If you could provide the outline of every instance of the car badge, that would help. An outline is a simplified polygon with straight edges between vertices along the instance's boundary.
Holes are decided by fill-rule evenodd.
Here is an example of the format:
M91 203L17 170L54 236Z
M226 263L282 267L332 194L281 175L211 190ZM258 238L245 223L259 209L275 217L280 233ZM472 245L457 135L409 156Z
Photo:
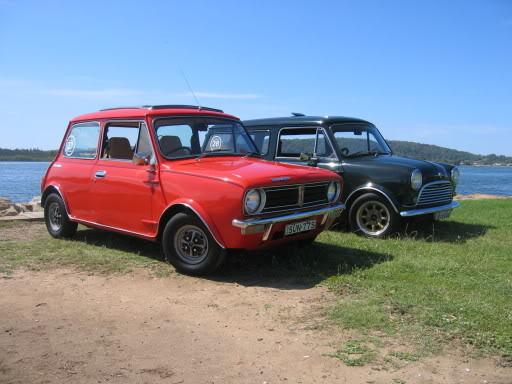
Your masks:
M283 176L281 177L276 177L271 179L272 182L277 182L290 180L292 178L287 176Z

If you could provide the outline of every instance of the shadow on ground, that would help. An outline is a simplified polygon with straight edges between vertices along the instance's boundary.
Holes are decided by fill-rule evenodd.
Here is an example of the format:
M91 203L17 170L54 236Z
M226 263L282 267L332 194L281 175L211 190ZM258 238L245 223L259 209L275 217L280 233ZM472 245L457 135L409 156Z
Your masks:
M472 224L453 221L441 221L435 222L427 220L418 220L416 221L412 221L406 224L404 233L407 237L425 241L457 243L463 243L469 240L480 237L485 235L489 229L495 229L496 227L490 225L476 224Z
M328 277L339 274L348 274L357 269L371 268L372 266L392 259L391 255L369 252L361 250L335 246L316 242L309 246L301 248L296 244L261 252L238 252L228 254L225 264L214 274L203 278L219 282L236 283L247 286L264 286L285 289L302 289L312 287ZM143 257L149 258L163 262L159 244L124 235L93 229L80 229L73 239L90 245L136 253Z

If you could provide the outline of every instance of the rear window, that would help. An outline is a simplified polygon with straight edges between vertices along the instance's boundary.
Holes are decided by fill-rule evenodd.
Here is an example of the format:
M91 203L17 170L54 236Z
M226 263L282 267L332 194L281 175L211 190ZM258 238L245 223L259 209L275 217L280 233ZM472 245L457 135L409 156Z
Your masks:
M66 140L63 150L63 156L70 158L92 159L96 158L97 153L98 141L100 131L100 127L99 123L92 122L90 123L85 123L75 124L72 128Z

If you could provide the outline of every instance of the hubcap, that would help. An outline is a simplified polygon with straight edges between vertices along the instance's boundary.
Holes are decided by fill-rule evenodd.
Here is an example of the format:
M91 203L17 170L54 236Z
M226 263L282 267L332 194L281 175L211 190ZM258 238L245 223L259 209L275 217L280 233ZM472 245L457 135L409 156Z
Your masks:
M50 206L48 211L49 219L50 226L53 231L59 231L61 227L62 223L62 215L59 204L57 202L53 202Z
M180 228L176 233L174 239L174 248L179 257L185 262L189 264L197 264L202 262L207 257L208 251L208 238L202 229L193 225L187 225Z
M387 230L390 224L390 213L385 204L377 201L367 201L360 206L356 214L356 220L359 229L366 234L374 236L378 236Z

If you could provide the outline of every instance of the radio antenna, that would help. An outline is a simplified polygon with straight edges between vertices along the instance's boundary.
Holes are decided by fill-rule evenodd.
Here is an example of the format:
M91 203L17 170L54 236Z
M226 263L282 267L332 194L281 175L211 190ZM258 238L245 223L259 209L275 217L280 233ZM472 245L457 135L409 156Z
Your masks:
M182 75L184 80L186 83L188 87L190 92L194 98L199 109L201 109L201 106L198 99L189 82L183 70L180 67L180 71Z

